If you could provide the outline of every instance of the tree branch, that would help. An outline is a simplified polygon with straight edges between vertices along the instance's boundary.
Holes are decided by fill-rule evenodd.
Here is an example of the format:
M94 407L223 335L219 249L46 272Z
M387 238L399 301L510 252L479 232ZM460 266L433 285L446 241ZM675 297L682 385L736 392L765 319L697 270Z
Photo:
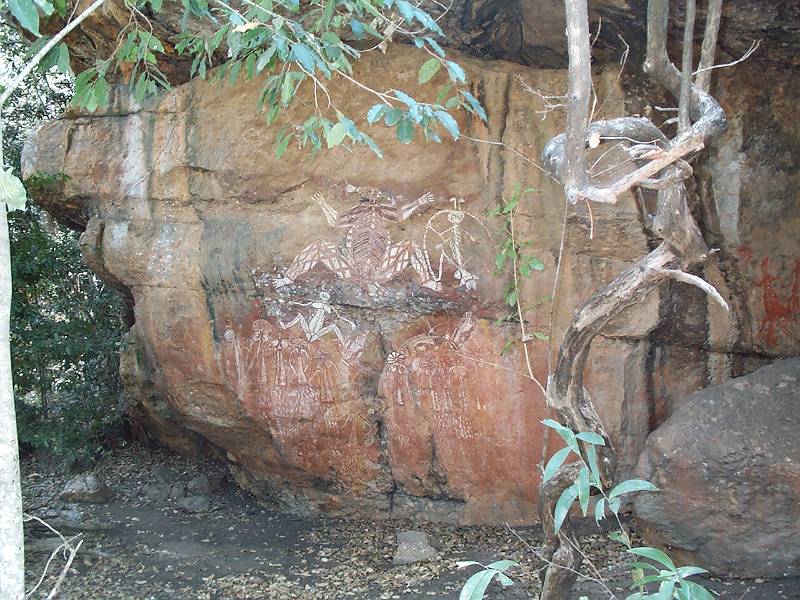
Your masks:
M706 23L705 32L702 44L701 55L696 74L695 85L701 90L708 93L710 88L711 75L711 71L714 64L718 33L722 10L722 0L709 0L706 16Z

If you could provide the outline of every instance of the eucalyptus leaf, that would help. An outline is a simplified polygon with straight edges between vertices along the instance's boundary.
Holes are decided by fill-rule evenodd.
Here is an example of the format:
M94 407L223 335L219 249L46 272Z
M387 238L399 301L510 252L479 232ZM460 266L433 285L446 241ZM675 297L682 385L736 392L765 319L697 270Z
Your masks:
M561 449L552 456L545 467L543 474L543 482L547 482L553 477L561 466L562 466L566 459L572 451L570 447L566 447Z
M488 569L473 574L467 581L461 591L459 596L459 600L483 600L487 587L498 571Z
M437 119L451 135L454 140L458 140L460 136L459 128L457 123L453 117L448 112L442 111L434 111L434 114Z
M338 122L325 133L327 148L332 148L342 143L347 134L347 128L344 122Z
M441 63L439 59L432 57L423 64L420 68L418 77L420 85L428 82L437 74L441 67Z
M609 498L614 498L623 494L641 491L658 491L657 487L648 481L636 479L630 479L622 482L613 488L609 494Z
M559 532L562 525L567 516L572 505L578 495L578 486L574 484L563 491L556 504L554 511L554 527L556 535Z
M8 7L12 14L20 24L24 28L38 37L40 35L39 30L39 16L36 6L32 0L8 0Z

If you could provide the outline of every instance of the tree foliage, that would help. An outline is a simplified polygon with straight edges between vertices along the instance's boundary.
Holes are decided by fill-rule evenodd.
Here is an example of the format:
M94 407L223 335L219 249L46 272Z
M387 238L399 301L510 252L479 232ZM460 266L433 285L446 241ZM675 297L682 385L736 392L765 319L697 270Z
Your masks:
M96 453L103 432L119 418L116 407L118 395L117 350L122 328L118 317L122 306L117 294L105 286L82 262L77 242L77 234L54 223L36 205L30 204L25 209L12 211L8 214L12 264L11 345L20 442L27 449L45 449L56 455L74 459ZM46 119L55 117L69 101L71 86L67 78L58 75L52 64L41 77L36 78L10 100L11 108L5 121L4 154L15 177L19 175L20 150L25 137L34 126ZM0 32L0 50L5 72L13 74L32 52L14 29L4 27ZM39 176L25 182L29 189L50 184L52 177Z

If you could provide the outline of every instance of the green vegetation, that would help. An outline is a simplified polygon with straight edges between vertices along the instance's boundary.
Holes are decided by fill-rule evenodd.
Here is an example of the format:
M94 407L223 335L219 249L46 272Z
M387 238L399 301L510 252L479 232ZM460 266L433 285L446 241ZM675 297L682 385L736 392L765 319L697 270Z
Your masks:
M12 263L11 348L14 373L14 387L20 442L23 451L42 450L69 461L94 457L102 448L109 432L120 426L117 348L122 331L120 316L122 303L118 295L102 283L82 262L75 233L55 223L39 208L29 203L26 208L8 214ZM69 79L51 72L35 79L10 100L10 110L5 122L4 153L15 176L19 175L21 150L24 138L31 129L45 119L55 117L65 106L70 94ZM0 30L0 48L9 73L18 69L30 51L15 30L4 28ZM63 182L63 174L34 176L25 182L29 191Z

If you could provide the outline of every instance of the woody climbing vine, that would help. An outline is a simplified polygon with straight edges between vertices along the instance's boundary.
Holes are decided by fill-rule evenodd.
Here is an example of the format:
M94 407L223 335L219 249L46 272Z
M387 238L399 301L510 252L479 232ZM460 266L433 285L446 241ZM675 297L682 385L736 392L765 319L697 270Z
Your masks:
M672 279L700 287L720 304L728 306L712 286L691 272L706 260L709 251L687 205L686 180L692 176L691 157L710 145L726 128L726 118L721 106L708 93L721 11L721 0L709 0L706 12L707 21L699 64L696 69L693 59L696 0L685 1L683 50L680 70L671 62L667 51L669 0L649 0L647 12L647 48L644 71L674 96L679 107L675 133L670 137L645 117L625 117L590 122L592 92L590 35L587 0L565 0L569 59L566 132L547 143L542 157L546 168L563 185L568 203L616 203L623 194L634 192L642 205L643 226L659 243L652 251L597 292L579 309L565 333L547 388L548 402L561 423L573 431L586 432L585 437L576 441L585 451L599 454L597 479L599 488L609 488L614 478L615 457L609 444L596 443L610 438L582 381L592 339L620 312L643 301L646 295L666 280ZM563 463L551 477L545 479L541 488L541 517L545 527L546 542L543 554L548 564L540 600L566 599L578 575L583 557L566 513L554 519L559 506L568 506L579 496L578 478L582 462ZM636 168L608 183L600 183L587 174L587 150L610 140L623 140L622 147ZM644 195L655 195L655 210L650 215L645 208Z

